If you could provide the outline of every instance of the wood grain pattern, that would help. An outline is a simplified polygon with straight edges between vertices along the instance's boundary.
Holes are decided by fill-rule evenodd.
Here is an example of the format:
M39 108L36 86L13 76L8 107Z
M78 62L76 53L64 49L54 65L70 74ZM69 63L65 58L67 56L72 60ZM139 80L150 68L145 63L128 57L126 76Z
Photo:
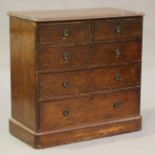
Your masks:
M64 144L68 143L75 142L83 140L88 140L96 138L102 138L100 137L110 136L123 133L137 131L141 129L141 120L139 116L138 118L134 118L130 120L124 120L111 123L110 122L106 124L93 126L86 128L82 129L74 130L58 133L43 135L38 138L38 141L40 145L37 146L41 148Z
M34 147L35 147L36 143L36 138L35 133L34 131L29 129L29 128L26 127L28 126L24 126L23 123L21 123L16 120L12 118L9 120L9 130L11 134L25 142Z
M140 84L140 64L133 64L131 65L127 65L111 67L101 68L88 70L80 71L67 72L63 73L49 74L40 74L39 76L39 80L40 100L45 100L59 96L63 96L67 95L78 94L86 93L88 92L103 91L107 89L121 88L124 87L135 86ZM115 76L120 76L120 80L115 80ZM68 82L68 86L64 87L64 82Z
M78 98L72 99L54 101L43 103L40 106L40 131L61 131L70 129L74 128L75 129L79 127L83 127L88 125L90 124L109 121L114 120L123 119L131 117L138 116L139 114L139 107L140 95L139 88L135 89L133 89L124 91L120 91L113 93L109 93L102 95L95 95ZM67 115L64 115L64 112L67 112Z
M105 8L107 9L90 9L74 10L50 11L42 11L18 12L10 13L11 63L11 71L12 115L9 121L10 133L16 137L36 148L43 148L63 144L102 137L129 132L141 130L140 100L141 78L142 34L143 15L138 12L127 11L120 9Z
M19 19L19 18L12 17L10 18L11 44L11 80L12 102L12 117L21 122L30 128L35 130L36 128L36 114L37 112L35 108L35 101L36 93L35 89L36 85L36 61L35 63L36 37L35 35L36 31L36 23Z
M74 70L91 68L101 66L117 65L137 62L141 60L141 42L140 40L136 40L134 41L107 43L97 43L86 45L76 45L72 46L56 47L43 47L39 49L39 71L42 72L58 72L70 70ZM116 50L120 50L120 55L117 55ZM65 55L68 58L64 59Z
M81 22L68 22L70 23L65 23L61 24L57 23L58 24L41 24L39 27L39 42L41 45L48 44L54 44L52 45L59 44L73 43L82 42L90 42L92 39L92 29L91 24L86 22L87 23ZM68 35L66 38L64 38L63 33L65 32L65 30Z
M74 129L76 130L70 130L62 132L45 132L35 133L31 132L25 127L24 127L18 123L17 123L12 120L10 120L10 132L16 137L23 140L23 141L32 146L35 148L44 148L59 145L70 143L87 140L92 140L90 139L105 137L114 135L119 134L132 132L141 130L141 118L140 116L138 117L134 117L132 118L119 120L100 124L97 124L93 126L89 126L84 128Z
M142 37L142 17L138 17L140 18L135 18L117 19L113 19L103 20L99 22L96 22L95 27L95 33L94 40L115 40L126 39L137 38L141 39ZM119 32L117 34L117 27Z
M142 17L137 17L135 18L130 18L122 19L124 18L112 19L107 19L109 20L104 19L91 22L86 21L82 22L73 22L73 21L65 23L52 23L40 24L39 29L39 43L42 45L59 45L64 44L89 43L93 41L97 41L101 40L105 41L110 40L119 40L126 39L126 40L138 38L139 40L142 36ZM67 31L68 35L65 39L64 39L63 35L64 31ZM116 32L118 27L119 29L120 32Z

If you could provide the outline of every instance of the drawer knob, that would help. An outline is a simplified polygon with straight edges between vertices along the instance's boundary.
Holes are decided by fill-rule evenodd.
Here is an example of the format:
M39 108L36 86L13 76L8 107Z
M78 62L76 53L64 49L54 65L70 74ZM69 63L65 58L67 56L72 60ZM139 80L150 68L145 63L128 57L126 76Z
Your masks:
M63 39L67 39L69 36L69 30L68 29L64 29L63 36L62 37Z
M67 109L66 108L63 112L63 116L66 117L69 115L69 110Z
M121 34L122 33L122 29L120 25L119 24L116 28L116 30L115 30L117 34Z
M121 49L118 48L114 50L116 51L113 53L115 53L115 57L120 57L121 53Z
M113 104L113 108L116 109L118 109L120 106L120 102L114 102Z
M121 75L120 74L116 74L114 77L114 80L119 81L121 80Z
M63 83L63 87L66 88L68 88L69 87L69 83L66 79Z
M66 62L70 60L71 59L71 55L67 52L66 51L63 55L63 60Z

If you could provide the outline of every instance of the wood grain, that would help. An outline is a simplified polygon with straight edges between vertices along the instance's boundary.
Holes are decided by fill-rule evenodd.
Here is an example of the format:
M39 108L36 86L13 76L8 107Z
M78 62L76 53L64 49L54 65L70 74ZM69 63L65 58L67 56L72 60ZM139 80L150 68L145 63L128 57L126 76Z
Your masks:
M35 130L37 125L36 124L36 104L35 100L36 96L36 65L37 65L35 60L36 54L35 55L36 49L36 23L31 22L26 20L22 20L18 18L12 17L10 19L11 45L11 81L12 103L12 117L21 122L30 128Z
M65 44L70 43L70 44L74 43L83 42L89 42L91 41L93 36L92 35L92 28L90 23L86 22L68 22L70 23L65 23L61 24L57 23L58 24L40 24L39 29L39 42L41 45L54 44L52 45L59 44ZM64 38L63 33L66 31L68 35L68 37Z
M141 117L139 116L140 117L136 117L125 119L120 120L99 124L97 124L93 126L89 126L84 128L74 129L76 130L70 130L62 132L54 132L56 133L50 132L46 132L34 133L26 129L28 128L24 127L18 123L17 124L14 120L10 120L10 132L16 137L23 140L23 141L37 149L49 147L59 145L76 142L81 141L89 140L97 138L105 137L114 135L119 134L132 132L141 130Z
M56 133L57 129L59 132L65 130L74 129L96 123L109 121L114 120L123 119L131 117L138 116L140 111L139 107L140 95L139 88L135 88L137 89L133 89L124 91L125 90L112 93L107 93L103 95L95 95L78 98L72 99L53 101L48 102L40 104L40 131L55 131ZM67 115L63 115L67 111Z
M101 91L108 89L120 88L125 87L135 86L140 84L140 64L134 64L130 65L125 65L121 66L109 67L79 71L66 72L53 74L40 74L39 77L39 91L40 89L39 95L40 93L39 99L41 100L45 100L56 97L61 96L77 94L81 94L90 92ZM120 80L115 80L115 76L120 76ZM66 82L68 83L68 87L64 87L64 86L65 81Z
M94 40L114 40L127 39L136 38L141 39L142 37L142 17L138 17L140 18L134 18L118 19L114 19L102 20L98 22L95 23L95 31ZM117 33L117 28L120 29L120 33Z
M44 11L16 12L10 13L11 63L11 93L12 115L9 121L10 133L16 137L36 148L43 148L63 144L113 135L140 130L141 126L140 101L141 77L142 35L143 14L142 13L119 9L105 8L95 9L66 10L58 11Z
M140 40L136 40L134 41L121 42L107 43L97 43L85 45L64 46L60 47L40 47L39 50L39 71L42 72L59 72L71 70L77 70L91 68L101 66L117 65L137 62L141 60L141 42ZM120 50L120 55L117 56L116 50ZM67 57L66 60L64 59L65 55Z

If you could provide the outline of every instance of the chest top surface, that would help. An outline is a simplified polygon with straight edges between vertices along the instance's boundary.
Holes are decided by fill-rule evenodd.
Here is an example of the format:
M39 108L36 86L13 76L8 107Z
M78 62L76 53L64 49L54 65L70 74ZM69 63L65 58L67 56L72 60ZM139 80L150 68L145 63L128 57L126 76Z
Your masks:
M121 9L113 8L88 8L86 9L74 9L66 10L55 10L37 11L25 11L11 12L7 13L11 16L13 16L29 20L37 22L53 21L57 21L76 20L83 20L92 19L105 18L109 18L114 17L112 18L121 17L128 17L139 16L143 16L144 14L144 13L137 11L133 11Z

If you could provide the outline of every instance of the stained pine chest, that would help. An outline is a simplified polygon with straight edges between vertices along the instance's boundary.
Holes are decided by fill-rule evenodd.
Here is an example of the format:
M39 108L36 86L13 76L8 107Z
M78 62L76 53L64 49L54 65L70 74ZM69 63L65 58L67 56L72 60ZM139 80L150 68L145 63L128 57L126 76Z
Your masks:
M49 11L9 12L10 18L11 61L11 81L12 103L12 117L10 120L10 133L36 148L41 148L79 141L86 140L118 134L140 130L141 128L140 102L141 72L142 34L143 14L139 12L110 8L101 8L97 9L61 10Z

